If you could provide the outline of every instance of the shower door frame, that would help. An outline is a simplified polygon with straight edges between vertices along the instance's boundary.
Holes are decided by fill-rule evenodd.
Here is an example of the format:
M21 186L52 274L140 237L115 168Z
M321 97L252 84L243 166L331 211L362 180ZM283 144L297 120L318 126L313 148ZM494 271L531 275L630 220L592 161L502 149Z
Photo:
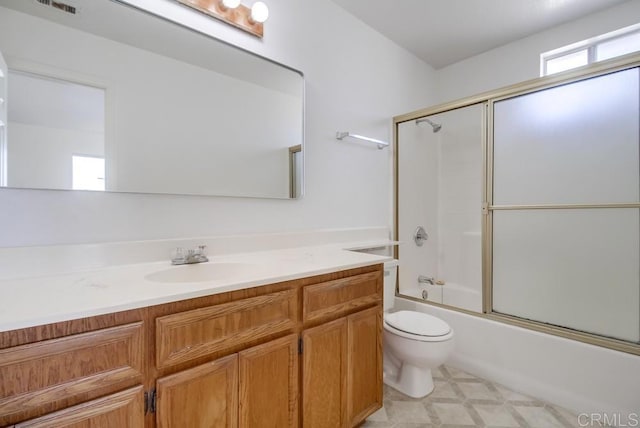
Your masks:
M494 103L503 100L583 80L633 68L640 67L640 54L635 53L613 59L592 64L574 70L534 79L447 103L407 113L393 118L393 191L393 208L394 240L399 240L399 159L398 128L400 124L420 118L476 105L483 105L482 154L482 203L480 209L482 217L481 226L482 258L482 313L472 311L436 302L428 301L400 294L398 281L396 287L396 296L415 301L545 333L640 356L640 344L522 318L493 311L493 213L500 210L537 209L640 208L640 203L578 204L510 205L493 205L493 173ZM398 259L400 255L400 249L396 245L393 256Z

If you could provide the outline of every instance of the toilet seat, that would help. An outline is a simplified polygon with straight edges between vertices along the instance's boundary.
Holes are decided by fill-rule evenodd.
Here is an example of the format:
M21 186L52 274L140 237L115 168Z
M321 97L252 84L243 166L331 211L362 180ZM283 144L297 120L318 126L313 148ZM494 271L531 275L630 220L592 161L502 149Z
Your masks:
M452 335L452 331L449 325L442 320L433 316L423 313L415 311L400 311L384 315L384 326L386 330L393 333L413 340L426 341L439 341L448 340Z

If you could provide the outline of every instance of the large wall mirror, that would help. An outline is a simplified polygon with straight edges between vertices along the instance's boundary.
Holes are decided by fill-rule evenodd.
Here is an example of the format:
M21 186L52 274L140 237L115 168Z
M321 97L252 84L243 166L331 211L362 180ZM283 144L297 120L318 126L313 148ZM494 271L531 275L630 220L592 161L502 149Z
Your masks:
M73 0L62 2L27 0L0 0L0 187L20 188L97 190L103 191L281 198L298 198L303 193L304 79L300 72L114 0Z

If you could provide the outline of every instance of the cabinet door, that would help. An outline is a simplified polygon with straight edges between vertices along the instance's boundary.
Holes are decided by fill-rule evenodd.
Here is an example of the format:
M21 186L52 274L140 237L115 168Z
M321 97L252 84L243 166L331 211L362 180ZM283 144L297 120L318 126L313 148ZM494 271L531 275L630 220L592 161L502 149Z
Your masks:
M348 344L347 349L347 407L346 426L351 427L355 426L361 422L368 416L382 406L382 317L381 308L377 306L357 313L347 317Z
M346 318L342 318L335 321L304 331L302 335L303 341L303 388L302 392L303 414L303 427L308 428L324 428L343 427L346 405L347 362L346 356L347 342L347 325Z
M233 428L237 427L238 407L238 366L237 353L163 378L157 380L157 396L156 419L158 428L183 428L216 427Z
M15 428L50 428L54 427L77 428L94 428L107 427L130 428L144 428L144 395L142 385L95 400L68 408L33 420L17 424Z
M285 428L298 426L298 336L294 334L239 352L239 426L248 428L271 427Z

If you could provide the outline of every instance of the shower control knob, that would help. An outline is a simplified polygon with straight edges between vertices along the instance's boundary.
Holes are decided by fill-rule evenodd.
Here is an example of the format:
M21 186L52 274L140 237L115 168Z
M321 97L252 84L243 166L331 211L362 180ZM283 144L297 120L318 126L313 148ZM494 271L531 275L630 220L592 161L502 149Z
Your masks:
M415 231L413 237L414 241L417 246L422 246L427 239L428 239L428 235L425 230L423 226L418 226Z

